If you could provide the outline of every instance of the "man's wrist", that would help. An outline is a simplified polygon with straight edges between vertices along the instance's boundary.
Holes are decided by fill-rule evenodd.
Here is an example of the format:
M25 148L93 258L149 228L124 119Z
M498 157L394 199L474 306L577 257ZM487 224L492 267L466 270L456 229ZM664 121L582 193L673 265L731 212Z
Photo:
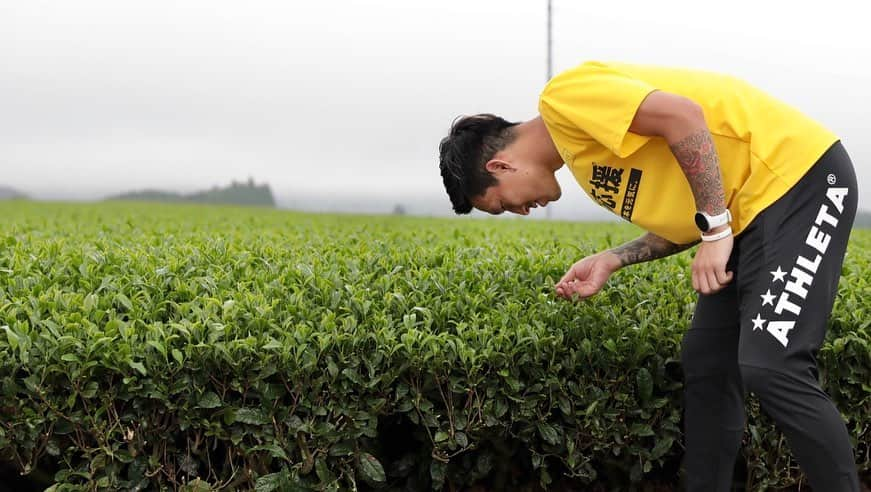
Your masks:
M621 259L619 255L612 250L607 250L602 253L603 257L606 259L606 263L609 267L611 272L615 272L624 266L623 260Z
M703 234L707 235L713 235L723 231L730 228L730 224L727 223L713 228L708 231L707 231Z

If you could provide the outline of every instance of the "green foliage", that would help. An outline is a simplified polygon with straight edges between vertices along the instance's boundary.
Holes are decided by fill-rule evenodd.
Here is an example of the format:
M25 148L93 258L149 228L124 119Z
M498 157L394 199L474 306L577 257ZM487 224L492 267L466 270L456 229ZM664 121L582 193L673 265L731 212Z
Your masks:
M584 484L599 480L621 488L671 468L681 457L681 409L680 342L696 302L688 279L691 252L618 272L600 295L580 304L555 299L552 285L575 259L636 237L640 231L629 225L305 215L268 210L125 204L49 205L21 202L0 205L0 449L0 456L24 473L50 469L58 490L135 490L171 486L188 491L241 488L259 490L437 489L482 481L513 489L519 473L532 475L544 487L564 477ZM856 230L853 234L827 339L819 357L824 384L847 420L862 471L871 469L868 416L871 412L868 255L871 231ZM744 451L753 488L776 487L796 482L800 475L780 435L751 398Z

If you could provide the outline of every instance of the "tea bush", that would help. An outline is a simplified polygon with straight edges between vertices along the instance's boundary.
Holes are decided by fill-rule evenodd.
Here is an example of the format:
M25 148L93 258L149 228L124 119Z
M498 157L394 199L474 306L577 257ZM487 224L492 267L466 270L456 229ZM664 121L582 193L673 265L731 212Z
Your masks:
M9 202L0 207L0 458L20 471L54 483L53 490L235 489L278 490L438 490L484 483L493 490L512 489L532 479L548 489L558 481L626 487L674 472L682 454L680 342L697 301L688 277L693 251L619 271L600 295L578 304L555 299L553 285L576 259L637 237L642 232L630 224L586 224L524 220L440 219L303 214L259 209L109 203L86 205ZM854 230L827 338L820 355L821 380L847 421L861 470L871 470L871 362L869 256L871 230ZM758 490L795 483L802 478L782 436L750 397L743 452L750 486Z

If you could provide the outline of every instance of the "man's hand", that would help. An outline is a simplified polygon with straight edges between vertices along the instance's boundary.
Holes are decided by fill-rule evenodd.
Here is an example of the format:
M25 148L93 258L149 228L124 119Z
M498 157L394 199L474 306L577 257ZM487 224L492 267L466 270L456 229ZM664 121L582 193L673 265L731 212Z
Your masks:
M603 287L612 273L619 269L622 265L620 258L609 250L585 258L575 263L555 286L556 294L563 298L570 300L575 293L581 298L589 297L599 292Z
M733 278L733 272L726 272L726 265L732 251L734 239L732 234L722 239L710 242L703 241L698 249L692 265L692 281L693 289L702 294L709 295L717 292L724 288Z

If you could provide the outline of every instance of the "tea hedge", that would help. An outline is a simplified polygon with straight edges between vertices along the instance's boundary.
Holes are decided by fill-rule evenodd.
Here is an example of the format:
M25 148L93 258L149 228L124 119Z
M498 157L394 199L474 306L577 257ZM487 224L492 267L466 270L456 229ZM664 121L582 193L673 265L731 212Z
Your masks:
M692 251L619 271L601 294L581 304L556 300L551 287L573 260L636 237L641 231L628 224L584 224L523 220L440 219L319 215L256 209L109 203L85 204L0 203L0 447L0 460L55 490L449 490L484 483L489 490L516 489L533 481L548 490L560 483L630 488L649 480L673 480L682 455L680 342L696 302L688 276ZM821 380L847 421L861 471L871 471L871 362L869 257L871 230L854 230L830 327L820 358ZM751 491L793 484L803 479L781 436L751 395L742 456Z

